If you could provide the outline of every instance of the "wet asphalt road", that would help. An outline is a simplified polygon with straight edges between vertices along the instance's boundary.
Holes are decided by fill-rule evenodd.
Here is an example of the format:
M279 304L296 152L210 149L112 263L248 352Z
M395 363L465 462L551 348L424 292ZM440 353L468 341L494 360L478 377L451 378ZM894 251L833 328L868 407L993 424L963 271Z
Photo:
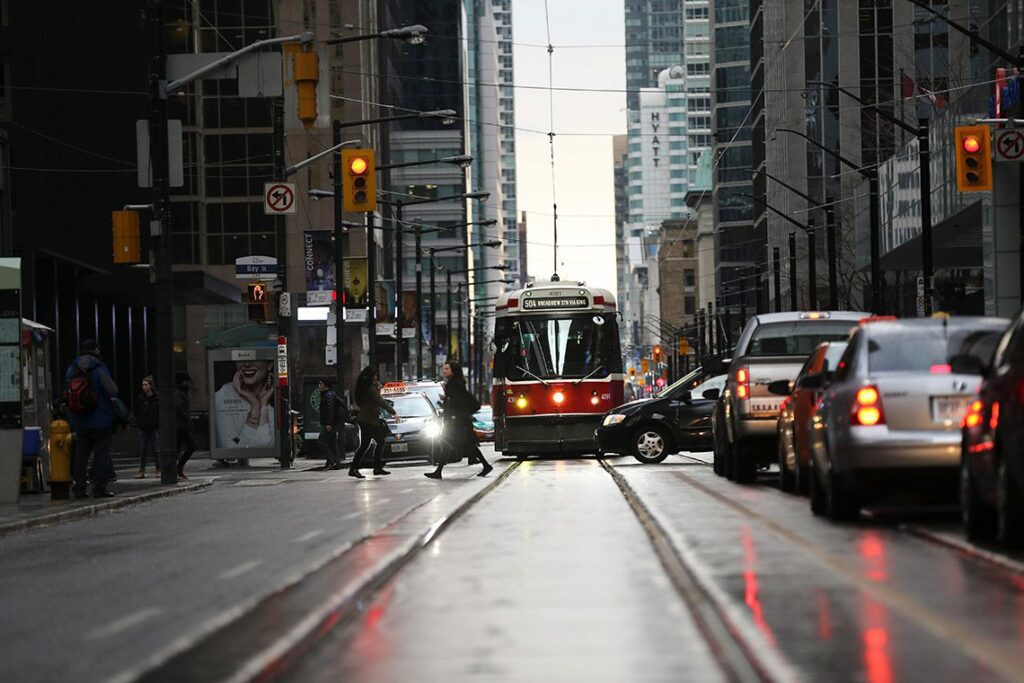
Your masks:
M1024 572L1019 557L984 560L955 548L964 543L952 517L866 519L840 526L811 517L806 500L777 492L769 476L754 486L739 486L714 476L703 453L648 467L626 458L597 459L498 461L495 474L513 468L493 489L464 464L446 468L445 482L425 480L422 467L397 467L389 479L355 482L336 472L255 472L217 482L207 491L0 539L0 642L7 643L0 664L0 680L127 680L173 652L179 652L222 624L285 633L287 625L247 608L313 569L324 585L346 576L343 560L376 538L394 548L410 527L438 529L422 546L412 544L407 563L344 612L335 613L281 677L293 681L708 681L745 679L738 671L769 680L901 681L1024 680ZM438 525L462 504L466 512ZM361 571L373 568L357 557Z

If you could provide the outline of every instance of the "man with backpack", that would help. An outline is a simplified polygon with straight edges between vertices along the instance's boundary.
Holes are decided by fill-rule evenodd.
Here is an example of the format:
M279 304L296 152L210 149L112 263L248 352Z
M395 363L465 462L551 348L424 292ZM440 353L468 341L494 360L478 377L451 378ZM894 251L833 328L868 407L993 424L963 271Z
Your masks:
M118 396L118 389L100 355L100 350L95 340L87 339L82 342L79 355L68 369L65 379L67 408L73 433L75 437L72 464L73 487L72 492L75 498L85 498L87 494L87 481L92 480L92 494L94 498L107 498L114 495L107 489L113 469L110 452L111 434L115 416L112 400ZM88 466L90 455L93 461L91 471Z
M347 408L333 389L331 379L320 380L318 387L320 392L319 417L323 431L320 436L320 440L326 451L326 460L325 469L334 470L341 469L344 458L345 438L344 424L350 421L350 415Z

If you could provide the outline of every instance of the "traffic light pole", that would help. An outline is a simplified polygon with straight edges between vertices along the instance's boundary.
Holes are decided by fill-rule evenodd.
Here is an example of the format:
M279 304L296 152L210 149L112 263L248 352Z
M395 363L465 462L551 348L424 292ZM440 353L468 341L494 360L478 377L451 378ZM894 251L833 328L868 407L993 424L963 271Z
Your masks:
M333 157L334 223L335 247L334 259L335 271L335 298L334 302L336 343L335 366L335 389L339 396L344 396L345 389L344 376L344 346L343 342L344 324L344 275L343 271L344 253L344 226L343 222L342 169L341 156L337 154ZM333 123L333 145L341 145L341 122L336 119Z
M447 309L446 314L447 318L446 335L446 358L452 358L451 334L452 326L452 298L451 275L451 270L447 270L446 275Z
M423 379L423 325L422 302L423 298L422 279L422 265L421 226L417 223L414 229L415 245L415 274L416 308L417 317L416 322L416 338L417 342L416 363L416 379L419 381Z
M284 338L286 350L290 317L283 316L280 301L281 294L287 292L287 243L286 220L283 216L276 216L275 221L278 260L277 267L277 277L281 284L277 302L277 325L279 340ZM291 468L290 395L290 385L287 375L279 378L278 385L279 462L282 469ZM284 181L286 173L284 155L284 97L277 97L273 99L274 169L275 179Z
M369 211L365 213L366 221L367 260L368 298L368 365L376 366L378 357L377 350L376 317L376 292L378 275L377 270L377 260L376 229L374 212Z
M922 270L922 274L924 289L924 304L923 311L925 316L930 316L933 309L933 258L930 177L929 122L928 118L920 118L918 131L919 157L921 184Z
M789 267L790 271L789 275L790 289L790 310L794 311L798 310L797 286L797 279L796 236L795 232L790 232L788 245L789 247Z
M437 343L436 336L437 332L436 319L436 289L435 276L436 270L433 258L433 250L431 250L429 263L430 273L429 283L430 293L430 330L431 342L430 353L431 375L432 380L437 378L436 347Z
M394 203L396 220L395 239L395 377L396 381L403 381L403 365L402 361L403 333L402 323L404 275L403 242L403 203L399 200Z

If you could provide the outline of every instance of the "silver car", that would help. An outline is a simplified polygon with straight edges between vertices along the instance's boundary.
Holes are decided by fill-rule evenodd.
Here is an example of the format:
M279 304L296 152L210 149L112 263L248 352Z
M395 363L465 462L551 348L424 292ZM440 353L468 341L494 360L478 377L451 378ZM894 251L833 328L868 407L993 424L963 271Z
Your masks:
M1007 319L974 317L880 320L863 322L848 344L811 422L809 433L811 461L810 492L812 510L836 520L856 516L862 503L896 499L901 502L956 501L961 439L960 422L982 379L978 374L953 374L951 362L959 356L972 356L987 361L1009 323Z

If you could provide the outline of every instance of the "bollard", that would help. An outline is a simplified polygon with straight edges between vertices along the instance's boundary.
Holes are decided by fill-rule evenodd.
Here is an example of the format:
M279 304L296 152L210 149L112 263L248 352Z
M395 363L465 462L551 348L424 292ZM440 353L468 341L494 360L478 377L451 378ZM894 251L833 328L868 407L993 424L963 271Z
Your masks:
M71 453L73 437L69 423L59 419L52 422L50 428L49 446L50 460L50 474L51 500L63 500L70 498L71 476Z

